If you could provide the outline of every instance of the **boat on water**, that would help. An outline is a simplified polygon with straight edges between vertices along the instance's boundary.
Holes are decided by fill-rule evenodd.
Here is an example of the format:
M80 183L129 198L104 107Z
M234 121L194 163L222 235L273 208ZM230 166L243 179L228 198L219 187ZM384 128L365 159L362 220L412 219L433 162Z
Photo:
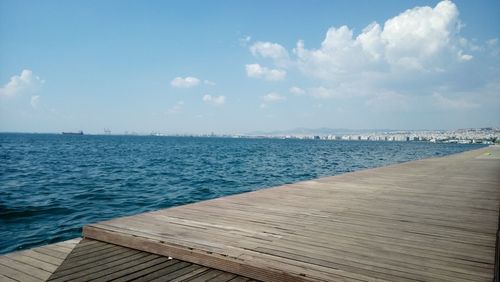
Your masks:
M79 131L77 132L62 132L63 135L84 135L83 131Z

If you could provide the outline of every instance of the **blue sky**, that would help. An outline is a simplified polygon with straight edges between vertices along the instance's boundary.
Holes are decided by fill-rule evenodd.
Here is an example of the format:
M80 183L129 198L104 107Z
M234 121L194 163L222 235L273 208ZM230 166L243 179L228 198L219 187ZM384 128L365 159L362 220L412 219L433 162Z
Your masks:
M259 130L275 130L301 127L316 128L321 127L362 129L381 128L404 129L446 129L470 127L500 126L500 1L376 1L309 1L0 1L0 131L53 132L82 130L91 133L102 133L105 127L118 134L125 131L179 133L241 133Z

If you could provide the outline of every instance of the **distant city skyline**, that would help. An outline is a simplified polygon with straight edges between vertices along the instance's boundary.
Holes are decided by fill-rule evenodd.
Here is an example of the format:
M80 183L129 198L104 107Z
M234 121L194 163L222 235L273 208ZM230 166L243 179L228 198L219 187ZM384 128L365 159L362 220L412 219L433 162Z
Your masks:
M447 129L500 127L500 1L385 1L360 1L354 4L350 1L258 1L254 2L234 1L22 1L0 0L0 132L74 132L99 133L148 132L237 134L258 131L277 131L298 128L398 129Z

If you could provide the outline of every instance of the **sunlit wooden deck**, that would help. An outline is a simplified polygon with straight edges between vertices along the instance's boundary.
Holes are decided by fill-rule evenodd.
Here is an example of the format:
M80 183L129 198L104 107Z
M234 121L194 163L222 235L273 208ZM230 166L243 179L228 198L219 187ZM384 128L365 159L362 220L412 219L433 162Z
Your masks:
M25 281L29 282L42 281L46 281L50 276L60 265L77 244L80 242L81 238L78 238L70 240L22 251L14 252L6 255L0 256L0 281Z
M441 158L423 160L318 179L132 216L84 226L83 236L153 254L165 256L265 281L371 281L376 279L398 281L492 281L494 274L496 234L498 227L500 192L500 164L498 149L490 147Z
M56 282L69 281L131 281L135 280L146 281L202 281L235 282L256 281L238 275L171 258L171 257L157 255L120 246L88 239L85 239L79 243L60 266L52 275L48 281Z
M0 257L0 281L11 282L70 281L131 281L135 280L148 281L179 281L190 282L203 281L232 282L258 282L258 281L234 274L175 259L170 257L157 255L107 243L86 239L77 238L71 240L8 254Z

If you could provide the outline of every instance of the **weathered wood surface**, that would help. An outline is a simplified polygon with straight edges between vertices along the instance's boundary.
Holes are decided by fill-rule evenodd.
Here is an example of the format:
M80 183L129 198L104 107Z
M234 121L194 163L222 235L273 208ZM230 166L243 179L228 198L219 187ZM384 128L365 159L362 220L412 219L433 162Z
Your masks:
M76 238L74 239L57 243L22 251L15 252L0 256L0 281L46 281L78 243L80 242L81 238Z
M492 281L495 260L495 243L498 226L500 191L500 163L497 148L490 147L445 157L422 160L313 180L136 215L84 226L84 236L161 255L168 255L178 259L266 281L363 281L376 279L398 281Z
M214 281L225 282L230 281L234 282L241 281L256 281L238 275L171 258L166 256L161 256L150 253L102 242L89 239L84 239L78 244L54 273L50 277L48 281L56 282L69 281L181 281Z

